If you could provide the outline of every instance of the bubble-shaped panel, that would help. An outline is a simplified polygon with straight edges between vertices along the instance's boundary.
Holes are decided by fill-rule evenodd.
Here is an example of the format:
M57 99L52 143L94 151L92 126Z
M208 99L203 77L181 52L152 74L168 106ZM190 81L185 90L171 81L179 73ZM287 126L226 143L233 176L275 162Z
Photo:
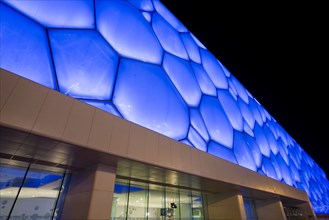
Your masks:
M207 150L207 145L206 143L197 131L192 127L191 126L188 134L188 140L192 143L194 147L202 151L206 152Z
M38 1L28 0L24 1L0 0L1 14L0 67L53 89L57 90L110 113L131 121L181 142L259 173L305 191L308 195L316 213L329 213L329 182L324 172L316 163L276 121L265 109L241 84L220 61L216 59L196 37L158 0L119 0L113 1L95 0Z
M267 176L272 178L278 180L278 179L275 168L274 167L270 159L266 157L263 157L262 168L263 171L266 175Z
M233 151L213 141L211 141L208 145L208 153L213 155L231 162L237 164L237 162L234 154Z
M254 128L255 120L253 113L250 108L248 104L243 101L242 99L238 98L237 102L238 102L239 107L243 117L248 124L251 129L253 129Z
M217 91L216 88L203 67L204 66L191 62L191 65L194 71L196 77L199 83L201 89L204 94L215 96L217 95Z
M190 108L190 120L191 124L202 137L206 142L208 142L210 137L209 136L208 132L201 115L198 109L194 108Z
M224 90L218 90L218 98L223 107L225 112L229 119L233 128L238 131L243 131L243 119L237 103L229 92Z
M215 85L218 89L227 89L228 87L228 83L224 72L221 66L214 55L207 50L203 49L200 49L201 53L202 63L205 69Z
M52 89L56 89L52 64L50 56L50 51L48 45L46 30L42 27L29 19L0 2L0 58L0 67L14 73L50 88Z
M225 74L228 78L231 77L231 74L225 66L218 60L217 60L222 68Z
M185 47L181 38L177 31L164 19L157 13L153 13L152 22L152 26L162 46L166 51L175 55L181 58L188 60L188 56Z
M228 80L229 90L229 92L230 90L232 94L233 93L235 98L237 99L237 92L235 87L234 84L233 84L231 79L230 78L226 79Z
M195 36L191 33L189 33L194 40L200 48L206 49L206 48Z
M154 5L155 8L158 13L172 26L178 31L181 32L186 32L188 31L184 25L166 8L160 1L156 0L157 1L153 1Z
M249 103L249 98L246 90L244 86L232 75L230 77L232 82L235 87L235 88L237 91L238 95L245 103Z
M152 21L152 17L151 13L147 12L142 12L142 14L147 21L150 22Z
M299 182L300 180L299 172L297 167L293 161L292 160L289 164L291 165L289 166L291 171L291 174L294 180Z
M181 36L184 43L185 47L187 50L189 56L191 60L195 62L200 64L201 63L201 59L199 51L199 48L197 44L194 40L189 33L182 33Z
M276 155L277 154L279 150L278 148L277 141L274 136L273 134L267 125L268 124L264 124L263 129L265 134L267 138L268 143L270 148L273 153L274 154Z
M262 154L268 157L270 156L270 148L265 134L263 128L256 124L255 126L254 133L256 141L259 147Z
M129 2L137 8L141 10L150 12L154 11L154 8L151 0L128 0Z
M122 118L121 114L119 112L116 108L112 103L106 101L86 100L80 100L82 101L97 108L101 109L112 114Z
M256 141L254 138L246 134L244 134L244 138L247 145L248 145L249 149L250 150L253 157L255 163L258 168L261 166L262 162L262 154Z
M117 52L126 57L148 62L160 64L162 60L163 50L150 25L139 11L127 2L123 1L109 1L95 0L97 28L103 36Z
M244 129L243 127L244 132L248 134L253 137L254 137L254 135L253 131L249 126L248 124L244 122Z
M90 30L75 30L71 29L65 30L49 30L49 36L52 49L57 76L60 92L73 97L78 98L108 100L111 98L115 79L118 62L118 56L108 44L96 31Z
M279 153L276 157L277 159L277 163L280 168L283 179L285 183L291 186L293 185L293 182L290 170L289 168Z
M243 136L240 132L234 132L234 148L233 146L234 153L236 157L237 161L239 165L247 168L251 170L256 171L257 169L255 162L254 162L252 154L249 149Z
M188 105L193 106L198 106L201 98L202 93L194 73L191 67L189 62L172 55L168 53L165 53L163 64L163 66L172 81Z
M253 113L255 119L257 123L261 126L263 126L263 120L260 112L258 107L258 103L253 99L250 99L249 102L250 108Z
M278 137L279 138L277 131L275 127L276 126L276 122L273 120L271 120L267 122L267 124L269 128L277 141Z
M277 159L275 155L271 153L270 159L274 168L276 172L277 180L281 181L283 177L282 176L281 170L278 164Z
M167 136L177 140L185 138L187 136L189 125L188 109L185 103L162 68L156 65L122 58L120 62L113 99L113 102L124 118L131 121Z
M17 1L9 0L2 0L12 7L48 28L94 28L95 23L94 20L94 5L93 0L67 0L63 1L55 0L40 1L32 0Z
M219 102L218 98L207 96L203 96L200 106L200 111L205 123L211 138L213 140L229 148L233 148L233 129L226 115L224 110Z

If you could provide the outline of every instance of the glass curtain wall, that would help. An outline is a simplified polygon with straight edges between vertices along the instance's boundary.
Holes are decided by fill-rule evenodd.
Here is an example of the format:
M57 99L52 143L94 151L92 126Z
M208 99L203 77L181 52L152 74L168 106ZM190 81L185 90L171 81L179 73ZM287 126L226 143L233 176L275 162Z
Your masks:
M201 192L171 187L125 180L121 179L116 180L111 219L115 220L132 219L163 220L168 220L179 219L183 220L200 219L205 219L203 196Z
M0 164L0 202L1 206L0 217L1 220L8 219L60 219L60 214L63 201L65 196L67 183L69 179L68 175L66 175L64 170L57 170L53 167L51 171L46 167L34 164L24 164L24 166L13 166Z
M256 209L256 205L254 200L248 198L244 198L243 200L244 202L244 206L247 220L258 220Z

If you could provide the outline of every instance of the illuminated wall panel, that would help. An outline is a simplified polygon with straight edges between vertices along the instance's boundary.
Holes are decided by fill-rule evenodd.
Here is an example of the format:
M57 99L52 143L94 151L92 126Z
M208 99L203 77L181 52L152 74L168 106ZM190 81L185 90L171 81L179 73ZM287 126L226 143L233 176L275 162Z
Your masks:
M52 89L56 89L56 82L55 84L52 62L50 58L50 54L46 29L35 22L31 20L2 3L0 5L0 32L1 30L0 39L0 67L48 87Z
M106 1L98 0L37 1L31 0L20 1L0 0L1 14L1 34L0 67L5 69L113 114L167 136L195 148L305 191L308 195L316 213L329 213L329 182L324 172L316 163L276 121L248 91L202 43L158 0L145 0L141 1L127 0Z
M95 30L49 30L49 39L50 39L60 92L73 97L78 98L107 100L111 99L115 79L118 62L118 55L102 37Z

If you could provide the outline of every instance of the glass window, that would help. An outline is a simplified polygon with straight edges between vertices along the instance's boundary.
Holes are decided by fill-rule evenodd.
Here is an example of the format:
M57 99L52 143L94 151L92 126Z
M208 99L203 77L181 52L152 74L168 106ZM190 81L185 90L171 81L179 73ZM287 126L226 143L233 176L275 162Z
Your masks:
M55 207L62 183L63 178L63 174L54 173L30 168L28 171L23 183L22 187L19 191L17 199L15 202L14 207L10 216L10 219L29 219L27 218L35 219L39 218L46 219L51 219L54 215Z
M149 220L161 219L162 214L164 214L163 210L164 210L165 205L164 192L164 187L162 186L150 184L149 187L149 191L148 198L149 196L148 205L147 215Z
M180 209L180 215L181 219L192 219L192 213L194 212L193 207L191 195L190 191L181 190L180 193L179 203Z
M199 192L193 191L192 194L191 203L192 201L192 218L195 219L203 219L205 215L203 207L204 207L203 202L204 204L203 196L201 192Z
M246 219L249 220L258 220L257 214L256 212L256 208L255 201L250 199L244 198L244 206L246 215Z
M165 219L180 219L180 209L179 192L177 188L167 187L165 189L165 200L166 216L167 218Z
M190 219L205 219L203 194L200 192L193 192L187 189L181 189L173 187L168 187L160 185L151 184L133 181L116 179L116 180L111 219L115 220L132 219L164 220L177 220L181 219L185 220Z
M29 165L27 164L22 167L16 166L11 166L0 164L0 202L1 206L0 219L56 219L60 216L66 191L66 187L65 187L69 180L69 175L65 175L63 170L51 168L55 171L49 171L48 167L35 164Z
M139 182L132 182L130 183L129 192L128 203L127 218L130 219L146 219L147 215L147 209L148 191L147 184Z
M7 219L13 207L16 198L20 188L22 185L25 176L27 171L27 168L18 168L0 164L0 202L1 206L0 219Z
M117 179L115 184L114 191L114 195L112 209L111 216L112 214L112 219L126 219L127 211L128 200L129 186L129 182L130 181Z

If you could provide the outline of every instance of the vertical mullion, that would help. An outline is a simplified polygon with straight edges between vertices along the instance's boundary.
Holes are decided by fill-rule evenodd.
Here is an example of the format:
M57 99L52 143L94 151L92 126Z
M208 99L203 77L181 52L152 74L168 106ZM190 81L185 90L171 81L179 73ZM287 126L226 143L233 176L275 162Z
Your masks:
M22 188L23 186L28 173L31 166L31 164L30 162L26 170L26 171L22 180L22 182L20 186L18 191L17 196L16 196L11 208L9 214L8 212L8 216L7 220L9 220L11 215L16 203L19 196Z

